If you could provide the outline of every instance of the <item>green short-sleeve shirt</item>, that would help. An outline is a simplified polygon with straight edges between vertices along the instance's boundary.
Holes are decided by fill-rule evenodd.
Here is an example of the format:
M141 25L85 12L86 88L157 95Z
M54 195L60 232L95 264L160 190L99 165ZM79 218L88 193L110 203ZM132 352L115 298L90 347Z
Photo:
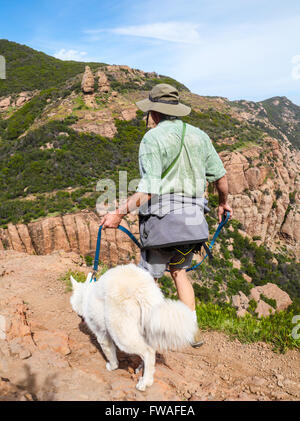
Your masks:
M139 150L139 164L141 179L137 188L138 192L157 194L164 194L173 193L180 194L191 197L202 197L204 193L206 185L206 181L212 182L217 180L224 176L226 172L222 162L215 149L208 135L200 129L188 124L186 126L186 130L183 147L179 158L165 178L161 179L161 175L176 158L180 149L183 123L180 119L174 120L165 120L161 122L154 128L148 131L144 136L141 142Z

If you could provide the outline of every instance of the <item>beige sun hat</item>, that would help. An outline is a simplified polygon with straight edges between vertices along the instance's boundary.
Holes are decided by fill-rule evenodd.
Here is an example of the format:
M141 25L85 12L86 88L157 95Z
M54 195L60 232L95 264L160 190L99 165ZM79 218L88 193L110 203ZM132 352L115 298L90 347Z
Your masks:
M155 111L168 115L179 117L188 115L191 111L191 108L179 102L179 95L178 90L169 84L162 83L154 86L150 92L149 97L146 99L136 102L137 107L144 112Z

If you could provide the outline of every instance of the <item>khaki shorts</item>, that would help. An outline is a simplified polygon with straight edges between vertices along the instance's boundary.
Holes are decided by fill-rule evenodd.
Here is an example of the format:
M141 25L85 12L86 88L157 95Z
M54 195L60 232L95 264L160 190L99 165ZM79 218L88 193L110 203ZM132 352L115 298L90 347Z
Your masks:
M141 252L141 258L138 266L143 268L150 272L153 277L158 278L162 277L166 269L188 269L191 265L194 253L193 252L195 244L185 244L187 245L174 246L166 248L148 249Z

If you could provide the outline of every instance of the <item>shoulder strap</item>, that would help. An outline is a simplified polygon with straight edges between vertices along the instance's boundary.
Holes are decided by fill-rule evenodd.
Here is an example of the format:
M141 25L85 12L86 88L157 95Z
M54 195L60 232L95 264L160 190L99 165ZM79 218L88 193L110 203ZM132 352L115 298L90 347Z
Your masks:
M162 179L169 173L174 166L178 159L181 153L183 147L185 134L186 128L186 124L184 121L183 126L181 141L180 149L178 154L174 160L164 172L162 173L161 178Z

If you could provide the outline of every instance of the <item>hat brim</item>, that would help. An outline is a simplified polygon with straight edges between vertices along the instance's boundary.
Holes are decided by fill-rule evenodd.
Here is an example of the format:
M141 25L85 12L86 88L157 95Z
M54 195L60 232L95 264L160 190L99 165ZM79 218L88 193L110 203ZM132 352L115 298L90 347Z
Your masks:
M144 112L155 111L159 112L163 114L179 117L182 117L187 115L191 112L191 108L181 103L175 104L177 105L172 104L168 104L157 102L153 102L148 99L145 99L140 101L136 102L137 107L142 111Z

